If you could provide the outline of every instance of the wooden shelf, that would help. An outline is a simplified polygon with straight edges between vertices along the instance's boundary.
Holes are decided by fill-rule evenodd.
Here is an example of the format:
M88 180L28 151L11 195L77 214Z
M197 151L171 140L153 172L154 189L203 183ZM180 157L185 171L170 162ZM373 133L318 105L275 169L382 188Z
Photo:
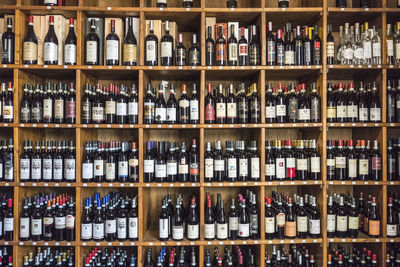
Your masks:
M385 168L382 181L326 181L326 144L328 139L377 138L381 144L382 166L387 166L386 145L389 134L398 135L399 123L386 123L386 91L384 86L388 79L400 78L400 65L327 65L325 58L326 49L327 25L332 24L336 27L340 24L366 21L376 24L383 30L386 23L393 23L398 16L399 8L388 8L389 1L378 1L379 7L370 9L330 7L332 0L290 1L290 8L277 8L277 0L239 0L239 7L234 9L225 8L225 0L209 1L198 0L195 8L174 7L182 4L178 1L167 8L150 7L152 1L100 0L76 0L74 6L50 7L26 4L39 3L39 0L15 0L15 6L11 0L0 6L0 15L15 14L16 42L16 64L0 64L0 80L13 82L16 87L14 95L15 123L0 123L3 139L14 137L15 182L0 182L4 190L14 191L14 207L15 223L14 240L18 239L22 193L39 192L43 190L75 190L76 200L76 231L77 241L67 242L0 241L0 245L14 246L14 267L22 257L19 247L52 246L75 246L75 267L82 267L86 247L105 246L138 246L138 267L144 266L144 252L147 247L172 246L199 246L199 258L204 257L204 249L209 246L252 245L256 251L258 267L265 267L265 247L272 245L305 244L315 247L318 266L327 266L328 243L376 243L381 267L385 267L384 256L387 243L400 242L400 238L387 238L385 230L381 238L371 238L362 233L356 238L326 238L327 193L333 191L359 190L354 186L363 186L368 192L378 191L382 229L385 229L387 214L387 195L389 190L394 190L400 185L400 181L387 181ZM28 15L58 14L76 18L76 28L78 47L82 47L86 16L117 17L135 16L140 18L142 31L146 19L176 20L180 30L188 33L195 32L201 45L202 66L143 66L144 50L140 49L139 66L82 66L84 49L78 49L78 65L73 66L55 65L20 65L22 39L26 29L26 16ZM156 223L148 223L155 213L146 209L147 201L153 201L154 197L162 192L196 193L199 198L200 222L204 222L205 191L219 192L224 195L249 189L257 191L257 207L260 218L259 222L260 240L243 240L205 241L202 226L199 241L172 241L160 242L157 238ZM200 182L148 183L143 182L143 162L146 140L179 140L188 139L189 135L198 139L201 166L204 162L205 141L224 140L229 137L242 138L236 140L257 140L260 157L260 181L230 182L204 182L204 170L200 170ZM205 124L202 113L199 124L149 125L143 123L142 104L148 81L156 87L161 80L198 82L199 87L201 114L204 109L204 100L207 82L214 84L244 83L256 82L261 99L261 122L256 124ZM347 80L373 75L380 87L383 123L330 123L326 121L326 110L322 109L320 123L265 123L265 87L267 83L316 82L322 100L321 107L325 108L327 96L327 81L332 80ZM83 199L94 192L104 192L123 191L138 195L139 230L139 240L122 242L80 242L80 224ZM322 219L321 226L322 234L321 238L265 240L263 219L265 212L264 195L280 186L291 192L310 193L316 196ZM77 143L76 159L77 181L72 183L60 182L19 182L19 156L22 152L21 141L30 136L36 138L42 133L49 137L56 137L58 133L72 137ZM117 138L124 140L134 140L139 144L139 183L81 183L81 166L85 141L97 139L107 140ZM22 97L22 84L30 82L30 74L42 80L73 80L76 86L77 123L71 124L19 123L19 102ZM260 66L205 66L206 17L215 16L218 22L241 21L243 25L255 24L259 27L262 59ZM84 84L98 81L106 83L114 81L127 83L134 82L138 85L139 99L139 124L82 124L80 117L81 100ZM321 180L293 181L265 181L265 139L316 139L321 157ZM266 66L266 28L269 21L273 23L274 31L289 22L293 25L318 25L323 47L323 64L318 66ZM142 46L146 37L142 33L137 43ZM386 32L382 30L382 44L386 44ZM201 259L198 267L204 267ZM302 7L305 2L311 6Z

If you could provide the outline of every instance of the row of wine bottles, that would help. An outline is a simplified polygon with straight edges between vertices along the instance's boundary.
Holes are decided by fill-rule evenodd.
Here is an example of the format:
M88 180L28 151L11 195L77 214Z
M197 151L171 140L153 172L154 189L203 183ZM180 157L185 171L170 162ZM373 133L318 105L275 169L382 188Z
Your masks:
M97 141L88 141L86 144L85 154L82 163L82 182L139 182L139 162L137 146L136 142L118 141L105 142Z
M14 224L13 202L13 198L10 195L2 193L0 196L1 205L0 208L0 240L11 241L13 240Z
M24 150L19 157L20 171L19 177L21 182L36 181L55 181L59 182L63 181L72 182L76 182L76 162L75 143L73 140L69 141L58 141L44 140L35 142L35 149L33 150L32 140L25 140L23 143L23 148Z
M35 267L46 266L53 267L51 266L70 267L75 267L75 254L74 250L70 248L48 247L36 247L36 249L31 252L28 252L23 258L23 267Z
M272 247L272 252L266 251L265 260L265 267L284 266L306 266L313 267L317 266L314 255L309 253L311 249L304 246L305 245L301 246L292 244L287 252L286 248L277 248L274 244Z
M364 83L360 82L358 91L355 90L352 82L347 85L343 85L341 82L333 86L329 81L328 85L327 102L327 122L381 122L382 118L382 111L380 98L377 86L375 82L368 84L366 88L364 88Z
M328 238L337 237L342 237L357 238L360 231L372 237L378 237L381 233L381 222L379 212L377 205L377 201L375 196L368 195L367 203L365 204L362 191L357 205L355 198L351 196L342 194L340 195L328 196L327 227L327 234Z
M91 197L85 199L85 205L81 219L81 241L90 241L92 240L98 242L105 240L106 241L124 241L129 240L134 241L138 240L138 219L137 196L134 196L117 192L110 192L102 198L99 193L94 194L93 198Z
M217 247L214 248L214 260L212 257L210 250L208 249L205 250L204 267L233 266L239 266L256 267L257 265L256 254L251 247L237 246L233 246L230 248L226 246L223 250Z
M19 216L20 226L19 237L21 241L25 241L29 240L36 241L75 241L75 219L76 215L75 206L75 201L74 196L67 194L57 194L55 193L47 195L42 193L23 199L23 208Z
M38 84L34 85L26 84L23 85L23 96L20 103L20 110L19 117L21 123L55 123L59 124L66 123L72 124L76 123L76 97L73 83L66 84L61 82L54 84L48 82L45 86Z
M144 267L168 266L172 266L181 267L187 266L194 267L199 266L199 256L198 252L195 247L188 247L180 246L178 247L162 247L158 253L156 251L156 260L153 260L153 248L148 248L144 256Z
M388 138L387 153L387 180L390 181L400 180L400 138L390 138L389 140Z
M107 248L95 247L84 257L84 261L85 267L105 266L128 267L136 267L138 263L137 260L137 252L136 248L131 251L125 248L119 248L121 247L113 248Z
M379 145L377 140L374 140L371 148L371 140L327 140L327 180L369 180L378 181L382 180L382 156L379 149Z
M266 206L265 211L265 235L266 239L271 239L278 238L276 239L293 238L305 238L309 237L313 238L317 238L321 236L321 218L320 213L316 205L316 198L311 195L306 195L303 197L296 195L290 197L284 194L278 194L273 191L271 198L265 195L265 202ZM306 198L307 203L304 202Z
M9 81L7 85L6 83L1 83L0 104L0 122L6 123L10 123L14 122L14 94L13 83Z
M400 246L398 243L392 244L392 243L387 245L386 254L386 267L397 267L400 263Z
M12 247L8 246L3 246L5 247L0 247L0 266L5 267L12 267L13 265L13 252Z
M400 79L396 81L394 80L388 80L386 89L387 91L386 98L387 96L387 122L392 123L399 123L400 121ZM397 88L396 86L397 83Z
M13 139L11 138L8 140L0 140L0 181L3 181L10 182L14 180L14 150Z
M371 249L366 247L362 247L345 248L339 243L335 249L331 244L328 250L328 255L327 266L330 267L337 266L341 267L348 266L365 266L378 267L378 259L377 255L381 255L377 250L374 254Z

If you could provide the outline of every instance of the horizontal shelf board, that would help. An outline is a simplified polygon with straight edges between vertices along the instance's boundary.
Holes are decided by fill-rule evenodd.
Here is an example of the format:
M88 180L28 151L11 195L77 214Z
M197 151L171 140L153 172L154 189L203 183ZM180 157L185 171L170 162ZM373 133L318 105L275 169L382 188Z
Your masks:
M385 185L388 183L384 181L327 181L327 184L330 185Z
M137 183L128 183L130 182L125 183L117 182L112 183L106 182L102 182L104 183L79 183L79 186L84 187L92 188L95 187L111 188L115 188L134 187L138 187L142 186L141 184Z
M22 246L74 246L78 245L79 242L73 241L17 241L16 240L15 245Z
M21 187L78 187L79 185L79 183L74 182L68 183L70 182L21 182L17 183Z
M339 12L354 13L367 12L365 13L372 12L370 13L380 12L384 12L387 10L384 8L344 8L332 7L328 7L328 12L330 12L334 13ZM329 13L328 14L329 17Z
M331 243L382 243L387 242L387 239L383 238L376 238L368 237L365 237L361 238L327 238L327 241Z
M122 242L118 241L110 242L104 241L100 242L90 241L80 241L82 242L77 242L82 246L120 246L137 246L139 242L135 241L124 241Z
M0 182L0 187L7 187L14 186L18 186L18 183L16 182Z
M329 123L328 121L327 126L330 127L341 128L341 127L345 128L360 127L383 127L387 125L384 123L348 123L339 123L341 122L335 123Z
M327 69L380 69L387 68L387 66L383 65L344 65L337 64L333 65L327 65Z
M22 128L78 128L78 125L76 124L64 124L46 123L16 123L16 126Z
M286 8L272 7L266 7L268 8L264 8L263 10L268 13L282 13L280 12L290 13L294 12L299 13L304 13L323 12L323 7L290 7Z

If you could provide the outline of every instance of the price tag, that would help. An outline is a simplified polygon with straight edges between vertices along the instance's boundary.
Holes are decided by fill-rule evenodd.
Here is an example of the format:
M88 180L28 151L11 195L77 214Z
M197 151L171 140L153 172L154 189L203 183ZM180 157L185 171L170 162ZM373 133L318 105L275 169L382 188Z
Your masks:
M272 240L268 240L268 243L272 244Z
M207 242L208 245L211 245L213 243L211 242Z
M366 67L371 68L372 68L372 65L369 65Z
M294 243L294 240L290 240L290 243Z
M365 11L368 12L369 10L369 8L365 8Z
M233 71L235 68L235 66L232 66Z
M295 184L293 180L292 182L289 183L292 185L294 185Z
M26 64L25 63L24 67L27 68L30 66Z
M7 64L3 64L3 68L7 68Z
M163 186L159 183L156 185L159 187Z
M22 183L21 182L21 186L24 186L26 184Z
M111 183L109 183L109 187L113 187L113 184Z
M125 127L121 124L119 124L119 127L121 128Z
M235 245L233 244L236 242L232 241L230 243L231 245Z
M343 185L347 182L344 181L342 181L341 184Z
M110 242L109 241L107 245L110 246L113 244Z
M122 183L121 182L120 186L123 187L126 185Z
M174 184L172 183L170 183L170 187L174 187Z
M58 246L59 246L59 242L56 242L55 245Z
M152 246L153 246L153 242L150 242L149 245Z
M307 184L308 182L307 181L303 181L303 184Z
M247 241L243 241L244 246L246 243L247 245Z
M136 244L133 242L131 242L130 245L133 246Z
M192 69L196 69L196 66L192 66Z
M341 239L342 242L345 242L347 240L345 239Z
M96 123L95 128L99 128L99 125L97 124Z
M67 69L68 69L68 65L64 65L64 68Z
M56 185L54 186L59 187L59 184L57 183L54 184Z
M21 245L25 244L23 242L19 242L19 245L23 246Z
M254 243L257 244L258 244L258 240L255 240Z
M235 11L235 8L231 8L231 11Z
M211 183L207 183L207 186L211 186Z
M5 182L5 186L9 186L9 185L8 181L6 184Z
M165 66L165 69L169 69L169 66Z
M161 11L163 11L163 8L161 7L158 9Z
M193 128L197 128L197 125L195 124L192 125Z
M121 245L119 246L123 246L123 242L118 243Z
M352 64L348 67L353 68L354 68L354 65Z
M130 187L133 187L135 185L132 183L130 183Z
M211 69L211 66L208 66L208 69Z
M33 183L32 186L36 187L38 185L35 183Z
M134 128L134 124L133 126L131 123L130 128Z
M345 9L346 8L341 8L341 11L344 11Z
M161 245L164 246L165 244L165 242L161 242Z
M190 245L194 245L194 242L190 242Z
M280 240L280 243L284 243L284 240Z
M380 242L380 239L376 239L375 242Z
M86 242L83 242L82 245L85 246L87 245Z
M223 183L218 183L218 187L219 185L221 188L222 184Z
M127 66L126 69L130 70L131 68L131 66Z
M393 68L394 66L393 65L389 65L389 68Z
M186 185L183 183L181 183L180 186L183 187Z
M223 242L221 241L218 243L221 245L223 245Z
M47 6L47 9L50 10L51 8L51 6Z
M354 181L352 181L352 184L355 185L357 183Z
M306 240L304 239L303 238L302 243L306 243Z
M150 66L147 68L151 69L154 67Z
M186 11L190 11L190 8L186 8Z
M244 69L244 66L241 66L241 69Z
M286 11L286 8L282 8L282 11Z
M150 187L150 184L148 183L147 182L146 187Z
M317 239L313 239L313 242L316 243L319 241Z

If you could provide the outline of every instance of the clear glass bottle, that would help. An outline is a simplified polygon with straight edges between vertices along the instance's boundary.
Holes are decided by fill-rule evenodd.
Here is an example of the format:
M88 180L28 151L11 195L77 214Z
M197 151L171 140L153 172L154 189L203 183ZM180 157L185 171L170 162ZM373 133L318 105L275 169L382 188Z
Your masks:
M372 64L372 41L370 35L370 31L368 28L368 22L365 22L364 25L364 30L363 37L362 41L364 49L364 64Z
M364 50L362 42L361 43L360 27L359 23L355 23L355 33L354 52L354 64L361 65L363 64L364 56Z
M374 65L378 65L382 63L381 47L381 40L379 31L376 27L376 25L374 25L372 31L373 34L371 35L373 36L372 41L372 61Z

